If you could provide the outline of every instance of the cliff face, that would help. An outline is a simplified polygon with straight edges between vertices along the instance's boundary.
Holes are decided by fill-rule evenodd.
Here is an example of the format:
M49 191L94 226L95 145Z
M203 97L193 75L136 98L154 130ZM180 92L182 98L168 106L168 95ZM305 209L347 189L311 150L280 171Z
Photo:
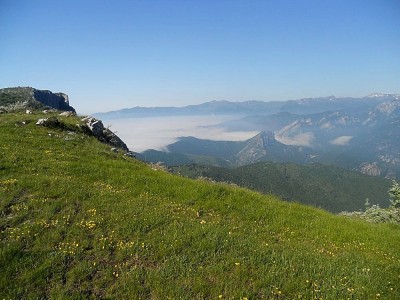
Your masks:
M14 111L26 109L30 109L51 108L64 111L68 111L75 112L75 109L69 105L69 100L67 95L63 93L53 93L47 90L40 90L30 87L17 87L13 88L8 88L0 89L0 111Z
M40 102L46 106L48 106L59 110L68 111L74 111L75 113L75 109L69 105L69 100L68 95L67 95L63 93L52 93L51 91L45 90L39 90L33 89L33 95L34 99Z

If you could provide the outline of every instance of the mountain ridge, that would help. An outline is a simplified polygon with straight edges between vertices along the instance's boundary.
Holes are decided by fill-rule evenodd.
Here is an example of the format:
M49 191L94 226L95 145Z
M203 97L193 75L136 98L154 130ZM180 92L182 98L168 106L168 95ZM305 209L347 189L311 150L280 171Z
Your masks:
M296 100L276 101L268 101L252 100L239 102L223 100L215 100L207 102L201 104L178 107L138 107L128 108L107 112L99 112L92 115L108 119L117 118L142 117L171 116L187 115L230 114L244 115L253 114L269 114L282 112L301 113L315 113L330 110L336 110L340 107L355 109L363 105L372 106L382 101L390 99L400 98L399 94L381 94L381 96L368 97L368 96L358 98L348 97L342 97L338 98L330 96L326 97L304 98Z

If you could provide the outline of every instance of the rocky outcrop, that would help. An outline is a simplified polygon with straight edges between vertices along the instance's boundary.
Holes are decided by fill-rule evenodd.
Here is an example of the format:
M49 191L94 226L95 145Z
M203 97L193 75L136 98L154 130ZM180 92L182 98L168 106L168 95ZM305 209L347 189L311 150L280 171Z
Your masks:
M31 87L16 87L14 88L8 88L0 89L0 111L9 112L13 111L17 111L29 109L41 109L45 108L58 109L56 110L75 112L75 109L69 105L69 100L67 95L63 93L53 93L47 90L41 90L35 89Z
M129 150L126 144L114 133L109 129L105 127L104 126L101 120L89 116L82 119L82 120L85 124L85 125L90 132L92 134L96 137L101 141L109 144L118 148L120 148L124 150L129 151Z
M377 176L381 175L382 170L381 170L376 162L368 163L367 162L362 164L361 163L359 170L361 173L373 176Z
M71 111L65 111L61 113L60 112L60 116L70 117L72 116L76 116L76 113Z
M114 133L103 125L102 121L92 117L86 117L81 120L84 124L77 124L78 128L71 124L66 123L61 119L55 116L51 116L53 117L39 119L36 123L36 125L41 126L57 129L65 130L74 132L78 130L82 131L88 135L94 136L100 141L107 144L111 145L115 149L114 147L127 151L127 155L134 157L134 153L130 152L126 144Z

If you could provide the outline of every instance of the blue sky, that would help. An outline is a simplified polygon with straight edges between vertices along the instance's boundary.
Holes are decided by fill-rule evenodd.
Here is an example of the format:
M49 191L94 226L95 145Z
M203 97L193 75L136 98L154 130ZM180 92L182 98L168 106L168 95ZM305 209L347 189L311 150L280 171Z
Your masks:
M82 114L138 106L180 106L222 99L235 101L256 100L283 100L331 95L342 96L363 96L373 92L400 93L400 0L329 1L325 0L262 1L186 0L99 1L79 0L58 1L50 0L0 0L0 87L19 86L31 86L69 94L71 103Z

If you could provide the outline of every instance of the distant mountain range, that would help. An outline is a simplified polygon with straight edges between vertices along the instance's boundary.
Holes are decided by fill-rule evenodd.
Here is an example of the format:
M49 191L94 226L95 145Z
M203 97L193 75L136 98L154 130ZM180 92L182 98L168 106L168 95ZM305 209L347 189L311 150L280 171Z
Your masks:
M319 163L332 164L371 175L378 175L388 178L400 178L400 95L388 94L374 94L363 98L335 98L334 96L321 98L296 100L283 102L259 102L253 101L238 103L218 101L175 109L181 113L226 113L232 112L244 115L236 120L224 122L215 126L227 131L261 131L258 135L246 141L236 142L202 140L194 137L182 137L176 142L167 146L164 155L157 151L144 151L146 159L152 161L159 159L167 164L180 161L187 163L205 163L221 166L238 166L263 161L304 163ZM258 114L250 115L253 110Z
M308 98L296 100L263 102L254 100L243 102L232 102L224 100L207 102L199 105L192 105L181 107L136 107L101 113L95 113L94 116L105 119L121 118L144 117L174 116L207 115L268 115L283 112L287 112L295 114L306 114L337 110L358 111L360 107L367 108L371 108L379 104L383 101L390 100L399 95L385 94L372 94L362 98L355 98L347 97L337 98L334 96L315 98Z
M400 178L400 94L372 94L361 98L338 98L334 96L274 102L253 101L241 102L215 101L182 107L156 107L150 108L138 107L94 115L107 119L169 116L238 115L237 119L213 125L225 131L259 131L260 133L249 140L240 142L228 141L215 141L200 139L193 137L182 137L176 142L167 146L165 151L148 150L137 156L150 161L159 160L167 164L198 163L222 166L240 166L261 161L305 163L319 163L332 164L371 175L378 175L388 178Z

